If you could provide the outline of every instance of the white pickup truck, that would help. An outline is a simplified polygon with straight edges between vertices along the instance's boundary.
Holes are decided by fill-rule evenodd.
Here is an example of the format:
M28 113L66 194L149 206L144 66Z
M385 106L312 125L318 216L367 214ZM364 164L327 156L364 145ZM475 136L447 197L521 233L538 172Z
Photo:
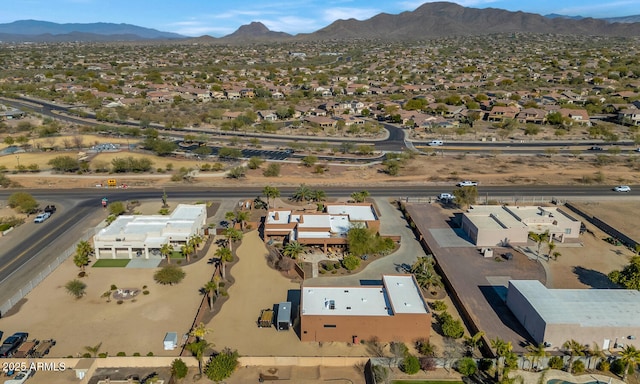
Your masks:
M473 181L465 180L466 181L461 181L456 184L459 187L474 186L478 186L478 182L477 181Z

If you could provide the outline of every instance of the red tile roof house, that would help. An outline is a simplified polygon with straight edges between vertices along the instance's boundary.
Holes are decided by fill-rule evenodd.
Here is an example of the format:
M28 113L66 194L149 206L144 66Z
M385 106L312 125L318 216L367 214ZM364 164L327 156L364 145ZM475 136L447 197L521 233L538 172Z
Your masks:
M312 125L318 126L322 128L328 128L335 127L337 123L337 121L333 119L328 117L318 116L308 116L304 118L304 121L309 123Z
M590 118L587 111L583 109L567 109L563 108L558 111L563 117L567 117L574 121L578 124L582 125L591 126Z
M493 106L488 116L487 120L490 121L500 122L506 119L515 119L517 114L520 112L519 108L515 106Z
M288 242L296 241L302 244L322 247L326 253L328 246L346 247L347 243L346 234L351 227L352 223L360 223L377 233L380 225L379 216L372 204L366 203L342 204L327 204L324 212L310 212L286 210L272 210L268 212L264 222L264 241L267 242L272 239Z
M525 108L518 113L516 117L519 123L528 124L526 123L539 124L544 124L546 120L547 111L542 109L534 108Z

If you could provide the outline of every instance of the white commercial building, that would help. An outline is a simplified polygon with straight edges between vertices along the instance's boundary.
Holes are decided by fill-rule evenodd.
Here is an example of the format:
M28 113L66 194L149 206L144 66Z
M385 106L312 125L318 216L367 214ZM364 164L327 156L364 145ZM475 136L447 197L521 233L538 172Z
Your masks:
M156 215L126 215L120 216L112 223L94 236L94 246L97 259L104 258L127 258L131 259L135 257L154 258L161 258L160 249L164 244L170 244L175 246L180 246L186 243L191 236L203 234L207 216L206 206L202 204L196 205L179 204L170 216Z

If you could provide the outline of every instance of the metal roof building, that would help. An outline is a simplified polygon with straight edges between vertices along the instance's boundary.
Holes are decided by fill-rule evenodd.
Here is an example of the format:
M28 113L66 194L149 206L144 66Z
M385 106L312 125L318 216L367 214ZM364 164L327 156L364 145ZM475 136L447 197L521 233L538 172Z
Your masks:
M551 346L560 346L567 340L574 339L585 345L596 343L604 350L619 348L627 344L632 344L638 347L636 337L640 336L640 291L619 289L549 289L536 280L510 280L506 301L507 305L537 343L546 343Z

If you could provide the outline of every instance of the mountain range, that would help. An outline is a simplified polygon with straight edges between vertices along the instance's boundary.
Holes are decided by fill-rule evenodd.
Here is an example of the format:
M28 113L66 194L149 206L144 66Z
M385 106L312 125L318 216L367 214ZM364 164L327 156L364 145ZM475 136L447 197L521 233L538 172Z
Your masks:
M0 40L13 42L120 41L186 39L204 42L237 43L291 41L374 39L391 41L396 40L413 40L449 36L478 35L500 33L528 33L578 35L624 36L640 36L640 15L606 19L583 18L579 16L550 15L544 16L532 13L516 12L493 8L478 9L465 7L449 2L424 3L416 10L393 14L381 13L369 19L361 21L354 19L338 20L323 28L312 33L294 35L270 30L260 22L253 22L242 26L232 34L219 38L205 36L194 39L177 34L128 24L98 23L79 24L81 23L61 24L42 21L24 20L0 25Z

